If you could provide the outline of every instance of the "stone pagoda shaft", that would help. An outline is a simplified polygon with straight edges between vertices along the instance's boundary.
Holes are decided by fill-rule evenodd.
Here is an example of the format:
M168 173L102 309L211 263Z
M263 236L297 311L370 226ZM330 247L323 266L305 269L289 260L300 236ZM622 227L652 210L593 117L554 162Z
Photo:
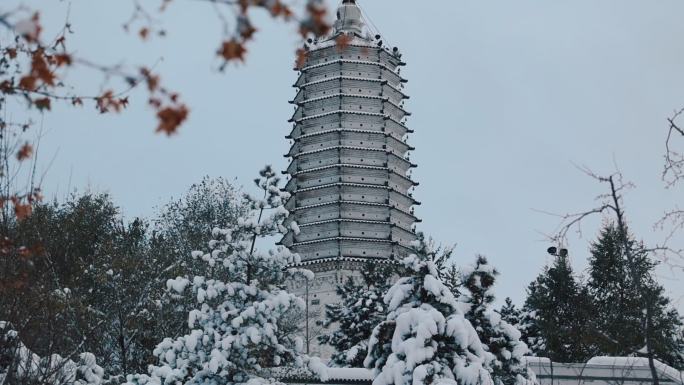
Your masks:
M416 239L414 224L419 221L414 215L413 205L419 204L412 197L411 189L418 184L410 179L410 169L416 166L409 161L408 154L413 149L406 141L407 134L413 132L403 124L409 113L404 110L403 103L408 97L402 92L404 80L399 73L399 67L404 65L397 50L385 48L379 36L369 36L361 20L361 13L354 1L345 0L338 10L338 19L330 37L307 44L307 60L299 70L299 77L295 85L298 91L292 103L296 106L291 133L287 137L293 143L287 155L292 160L286 172L290 177L285 189L292 195L285 207L291 212L284 226L293 230L286 234L281 243L300 256L308 264L342 259L347 260L387 259L409 255L412 241Z

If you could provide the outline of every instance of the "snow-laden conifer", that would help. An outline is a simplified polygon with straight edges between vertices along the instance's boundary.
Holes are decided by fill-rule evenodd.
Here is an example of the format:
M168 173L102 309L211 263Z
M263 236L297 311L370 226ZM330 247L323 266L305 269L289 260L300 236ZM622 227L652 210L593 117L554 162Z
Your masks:
M374 369L375 377L372 385L427 385L436 384L485 385L493 383L486 366L492 356L483 347L473 327L465 318L460 306L449 289L441 282L434 262L428 257L429 253L422 241L416 241L415 253L401 261L406 270L406 276L398 280L389 290L384 298L388 311L387 318L375 328L369 342L369 353L364 363L366 367Z
M318 341L336 348L330 360L330 365L344 367L362 367L368 350L368 342L373 328L386 317L386 306L383 301L384 295L390 286L390 279L395 273L395 266L387 265L381 265L371 262L364 264L360 277L349 277L345 283L337 287L337 293L340 298L340 302L326 305L326 326L334 325L334 332L320 336Z
M515 305L510 297L506 297L502 306L497 312L501 315L501 319L516 327L520 325L523 315L521 310Z
M476 262L471 268L464 270L462 281L466 290L458 300L467 305L466 318L473 326L486 350L494 355L494 359L490 361L488 367L496 384L511 385L529 384L534 383L534 375L528 372L522 359L528 352L528 346L520 340L522 334L515 327L503 319L492 307L495 298L493 289L498 273L484 256L478 256Z
M209 243L209 252L194 252L193 256L202 260L213 268L212 276L181 277L167 282L168 289L179 294L190 293L195 299L197 307L188 314L188 332L183 337L164 339L153 352L160 362L150 367L148 374L129 376L129 383L146 384L230 384L257 383L266 381L259 376L263 369L279 366L301 366L308 361L310 368L317 370L322 377L321 366L301 355L302 343L300 338L284 333L278 322L287 311L303 309L303 301L282 289L285 276L294 272L287 269L288 264L296 261L296 257L283 249L265 253L256 249L257 239L287 231L280 224L288 212L282 207L287 195L281 192L274 171L268 166L254 182L264 192L261 199L245 196L251 209L250 214L239 219L233 228L212 230L214 239Z

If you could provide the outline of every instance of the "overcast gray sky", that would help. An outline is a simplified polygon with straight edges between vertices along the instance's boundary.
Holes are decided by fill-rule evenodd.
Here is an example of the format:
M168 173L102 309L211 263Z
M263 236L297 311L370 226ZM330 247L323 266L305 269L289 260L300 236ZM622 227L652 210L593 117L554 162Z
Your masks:
M399 46L408 65L401 72L408 80L411 144L417 147L411 159L419 165L413 177L421 183L414 195L423 203L416 212L425 222L418 228L443 243L458 243L455 255L458 264L473 263L476 252L486 254L501 273L497 291L499 299L509 295L520 304L526 287L550 260L542 233L552 232L559 220L533 210L568 212L593 207L593 198L605 188L579 172L572 163L585 165L603 174L614 171L614 160L637 187L626 195L626 209L633 231L648 243L660 242L663 236L652 228L665 209L684 202L684 189L666 191L660 179L667 116L684 104L684 2L673 0L646 1L620 0L487 0L455 1L362 0L358 1L389 44ZM191 108L191 117L178 135L170 138L154 134L155 121L142 92L132 93L130 109L119 115L100 115L92 110L57 107L43 118L47 133L39 149L43 168L55 156L44 183L46 196L63 198L70 188L110 192L127 217L152 215L155 207L178 195L204 175L229 177L246 186L265 162L284 170L292 106L286 102L295 95L296 72L291 70L298 41L293 26L261 19L260 30L250 48L246 65L232 66L220 74L214 53L221 38L221 25L209 3L175 0L162 20L169 37L145 42L122 32L121 25L131 15L131 1L31 0L22 3L42 9L48 32L63 21L70 3L74 35L69 38L70 49L101 63L152 64L162 58L157 68L167 86L180 92ZM569 247L576 272L585 272L589 241L594 240L601 221L598 217L586 222L583 239L572 237ZM683 310L684 274L661 269L661 279ZM73 73L69 78L85 90L99 90L98 74ZM20 117L24 105L10 105L10 113Z

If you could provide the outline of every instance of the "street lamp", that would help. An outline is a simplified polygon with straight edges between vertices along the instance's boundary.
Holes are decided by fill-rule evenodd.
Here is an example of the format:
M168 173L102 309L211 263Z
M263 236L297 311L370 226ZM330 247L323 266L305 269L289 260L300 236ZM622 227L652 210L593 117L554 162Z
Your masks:
M568 255L568 250L564 248L560 248L554 247L552 246L547 249L547 253L554 256L559 257L567 257Z

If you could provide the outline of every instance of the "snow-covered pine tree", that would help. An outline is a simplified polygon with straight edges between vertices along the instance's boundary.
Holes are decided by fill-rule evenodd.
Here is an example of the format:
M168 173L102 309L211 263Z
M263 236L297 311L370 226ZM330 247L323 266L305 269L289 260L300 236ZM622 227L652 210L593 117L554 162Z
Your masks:
M645 316L648 309L650 317L650 336L655 358L675 367L684 367L684 337L682 333L682 322L677 312L672 306L663 289L654 279L653 272L655 265L642 245L629 234L623 239L618 226L609 221L603 227L597 240L591 244L590 273L587 286L596 310L595 324L602 338L596 338L596 345L601 355L628 356L635 354L644 347L646 337Z
M408 275L399 279L389 290L383 299L389 310L386 319L374 328L369 344L369 352L363 365L374 370L375 378L372 385L436 385L440 384L481 385L494 384L486 367L492 356L485 351L472 325L464 318L464 314L450 290L440 281L437 269L424 242L415 241L415 253L401 261Z
M468 305L468 309L466 317L480 334L483 325L486 325L487 321L484 316L491 306L495 298L493 291L493 287L498 273L494 267L488 263L486 256L478 255L475 263L471 268L464 270L462 279L467 292L459 299Z
M360 278L349 277L345 283L337 287L337 293L342 301L338 303L326 305L326 326L336 323L338 324L334 331L330 334L319 336L319 342L335 347L335 351L330 360L331 365L341 367L363 367L363 363L368 351L368 342L373 328L386 317L386 306L383 302L383 298L391 283L390 279L396 272L396 266L370 262L365 264Z
M523 315L521 310L515 305L510 297L506 297L504 303L498 312L503 320L516 327L521 324L521 322Z
M528 295L523 310L523 321L520 328L523 333L523 339L535 355L548 358L555 362L584 362L593 355L592 345L589 337L592 327L586 323L593 317L590 308L590 301L585 289L577 282L567 256L558 256L551 267L546 267L542 273L528 286Z
M303 301L282 289L285 277L290 272L286 268L295 258L284 249L263 253L256 249L257 238L272 236L286 231L280 223L287 213L282 205L287 197L278 189L278 179L271 167L266 167L255 181L264 194L262 199L247 197L251 210L248 216L240 218L234 228L212 230L214 238L209 244L210 253L193 252L193 256L202 260L214 268L214 276L200 277L181 277L167 282L168 289L181 294L189 287L198 304L188 317L189 333L175 339L167 338L158 345L154 352L160 363L149 367L149 375L128 376L129 383L142 384L237 384L262 382L259 372L266 368L286 365L301 366L306 360L301 354L302 340L292 335L283 335L278 326L279 318L290 309L303 309ZM310 369L321 369L312 359L309 363Z
M445 268L439 269L443 283L447 286L454 296L455 298L459 298L461 295L461 291L463 284L462 280L463 276L462 272L460 270L456 264L452 263Z
M546 348L546 341L541 333L539 326L540 322L536 311L525 305L520 311L520 322L517 327L521 334L521 340L527 344L531 356L543 356Z
M533 383L533 376L529 374L523 362L523 356L528 353L528 348L525 343L520 341L521 334L514 326L503 320L500 314L493 310L492 306L495 298L493 289L498 273L488 262L485 256L478 256L476 262L471 268L464 271L463 281L466 291L459 300L468 307L465 317L473 326L477 332L480 340L487 350L494 355L494 360L488 364L492 377L497 384L509 385Z

